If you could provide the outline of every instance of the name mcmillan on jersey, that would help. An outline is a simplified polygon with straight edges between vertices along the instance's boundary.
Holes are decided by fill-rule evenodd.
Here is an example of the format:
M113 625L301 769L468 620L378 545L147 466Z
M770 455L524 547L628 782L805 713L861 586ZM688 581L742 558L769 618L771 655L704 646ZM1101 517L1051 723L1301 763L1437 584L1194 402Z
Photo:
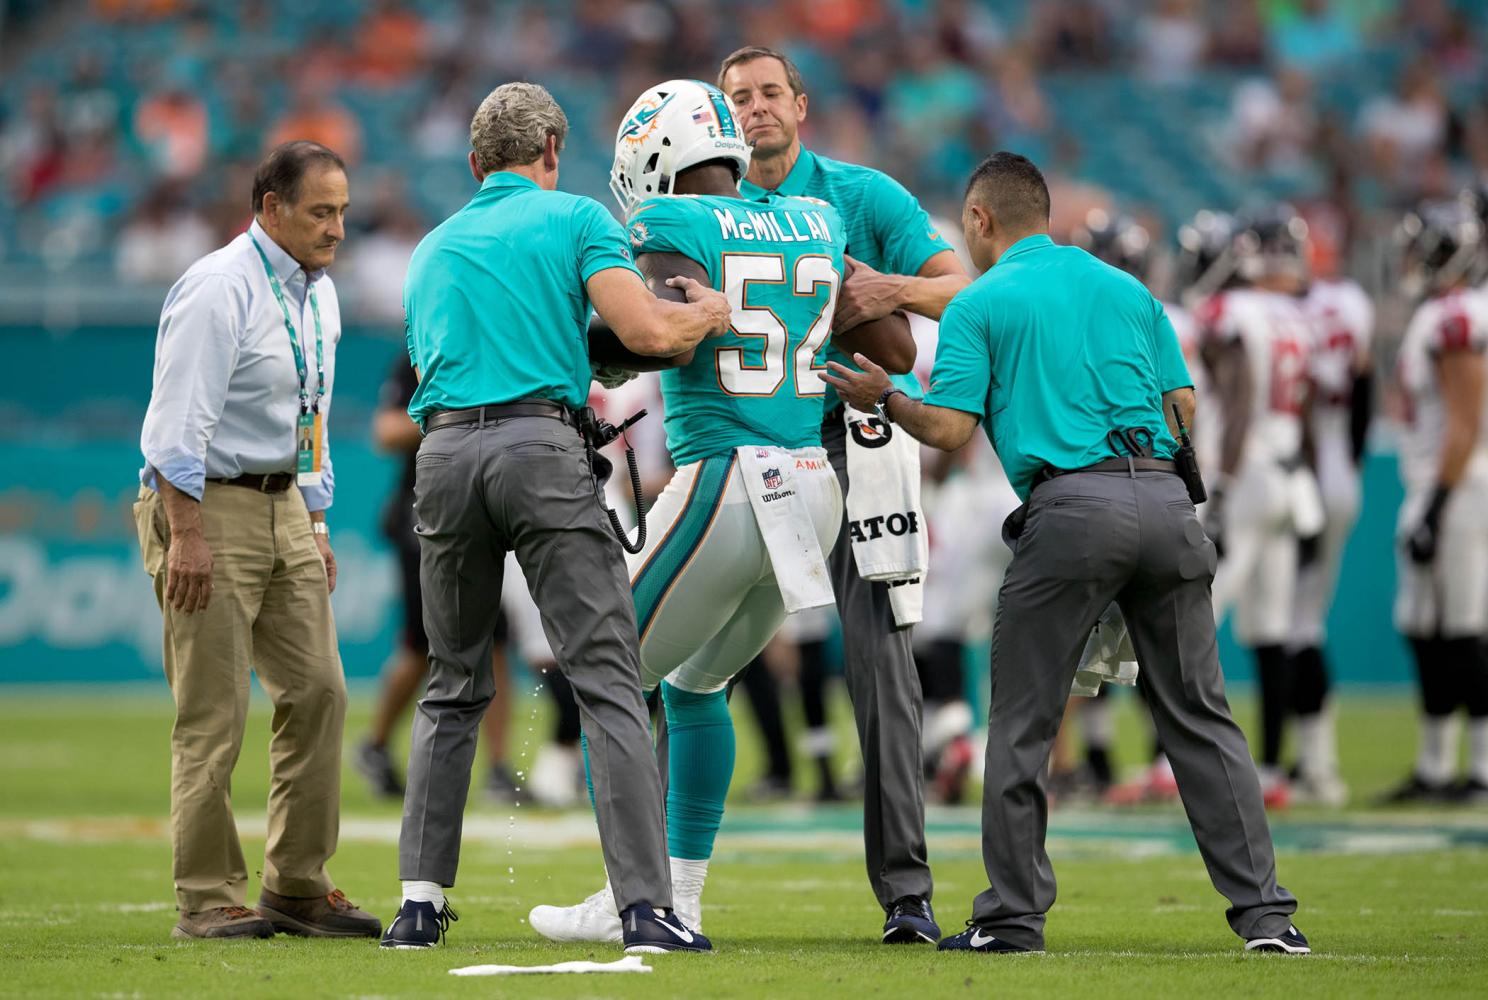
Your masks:
M746 211L744 220L738 218L731 212L714 208L713 213L720 227L721 237L725 239L791 242L807 242L812 241L831 242L831 237L825 216L818 212L780 209L759 211ZM796 224L798 218L804 226L806 231Z

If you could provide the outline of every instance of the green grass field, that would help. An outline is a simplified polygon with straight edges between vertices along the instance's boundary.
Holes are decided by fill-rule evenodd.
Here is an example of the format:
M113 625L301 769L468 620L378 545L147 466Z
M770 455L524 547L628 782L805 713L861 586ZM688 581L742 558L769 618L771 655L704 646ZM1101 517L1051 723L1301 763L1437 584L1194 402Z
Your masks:
M460 883L450 896L461 917L446 948L426 953L382 952L367 942L296 940L231 943L177 942L167 937L174 920L166 838L169 702L161 690L117 692L6 690L0 704L0 996L595 996L704 997L1021 994L1033 990L1064 996L1355 996L1482 995L1488 971L1488 814L1481 810L1292 812L1274 818L1281 879L1302 900L1298 920L1318 951L1304 960L1243 954L1176 809L1056 811L1049 841L1061 884L1043 956L938 955L932 949L877 945L880 918L862 874L857 805L828 808L730 806L705 899L705 929L718 947L715 956L649 956L650 976L456 978L446 970L475 963L532 964L619 957L618 947L558 946L537 940L522 919L537 902L573 902L597 888L602 873L588 817L491 806L472 799ZM387 920L397 904L395 847L398 806L371 800L350 772L345 784L342 846L331 872L353 899ZM1403 775L1414 744L1409 699L1398 694L1346 699L1340 716L1347 776L1361 802ZM983 883L975 809L932 809L930 849L937 880L937 913L945 930L958 929ZM266 776L267 706L256 702L235 784L235 801L251 869L261 858ZM1119 711L1123 760L1138 761L1142 732L1129 697ZM739 789L759 772L758 754L742 724ZM533 705L519 700L512 758L520 758ZM365 723L366 698L356 696L348 741Z

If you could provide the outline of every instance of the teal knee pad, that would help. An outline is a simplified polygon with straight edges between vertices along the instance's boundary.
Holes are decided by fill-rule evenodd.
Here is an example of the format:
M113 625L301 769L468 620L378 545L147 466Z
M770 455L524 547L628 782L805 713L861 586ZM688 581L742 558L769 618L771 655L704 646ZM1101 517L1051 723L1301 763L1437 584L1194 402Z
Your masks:
M721 821L735 762L735 736L725 691L703 694L690 693L663 682L662 695L668 728L669 780L667 799L667 829L670 855L683 859L698 860L710 858Z

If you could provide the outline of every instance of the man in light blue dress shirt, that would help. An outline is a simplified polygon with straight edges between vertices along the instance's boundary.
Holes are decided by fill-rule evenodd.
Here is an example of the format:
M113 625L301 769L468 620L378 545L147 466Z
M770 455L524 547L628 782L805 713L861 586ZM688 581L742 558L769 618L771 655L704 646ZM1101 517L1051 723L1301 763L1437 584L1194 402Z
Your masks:
M338 836L340 753L346 694L330 601L337 574L325 518L335 490L326 430L340 323L336 293L326 271L342 238L349 189L341 157L317 143L298 141L275 148L258 168L253 193L255 219L248 231L190 267L167 295L158 330L152 393L141 436L144 464L135 516L143 557L164 617L164 668L178 709L172 735L171 828L174 884L180 916L173 937L269 937L277 931L308 936L378 936L380 923L348 902L324 870ZM274 704L267 838L259 912L246 908L247 871L231 809L230 784L244 733L251 667Z

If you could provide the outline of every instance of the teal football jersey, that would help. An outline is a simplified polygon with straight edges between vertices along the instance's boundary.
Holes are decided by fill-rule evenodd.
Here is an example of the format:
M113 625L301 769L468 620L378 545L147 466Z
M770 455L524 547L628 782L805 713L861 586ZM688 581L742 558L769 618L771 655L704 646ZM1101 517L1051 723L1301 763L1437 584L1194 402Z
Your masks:
M731 328L722 336L701 341L690 365L661 373L668 447L678 467L746 445L774 445L791 448L819 445L824 386L820 378L843 268L845 236L841 219L832 207L815 199L784 197L761 203L720 196L667 196L647 200L634 208L627 223L634 254L668 252L684 255L703 266L713 287L727 294L732 306Z

